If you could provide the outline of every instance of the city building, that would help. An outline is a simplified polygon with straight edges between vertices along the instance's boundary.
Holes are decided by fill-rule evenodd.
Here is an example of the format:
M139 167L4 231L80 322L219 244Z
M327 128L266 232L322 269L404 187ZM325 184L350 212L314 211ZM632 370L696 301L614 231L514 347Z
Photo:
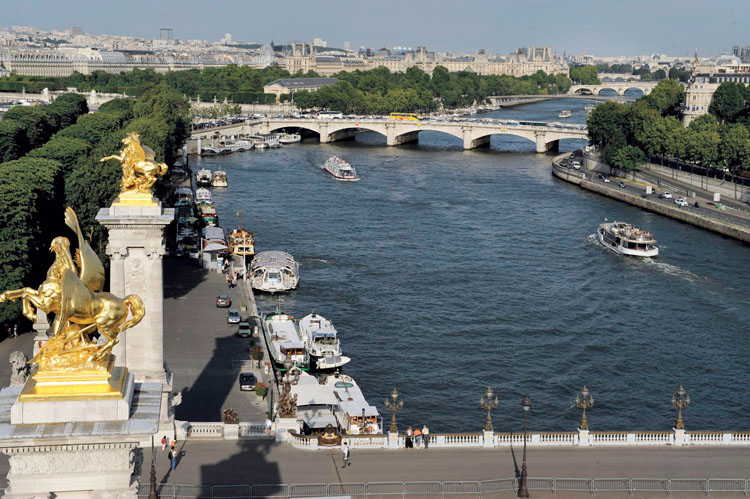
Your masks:
M264 86L264 93L276 94L276 101L279 102L281 95L293 94L298 91L305 90L310 91L314 91L326 86L333 85L339 81L337 78L288 78L276 80Z
M327 47L327 41L323 39L319 38L314 38L313 42L313 46L316 47L323 47L323 48Z
M702 115L708 114L713 95L719 86L725 82L740 83L746 85L750 84L750 63L744 63L739 56L722 55L712 63L700 63L696 55L693 75L685 90L685 100L682 110L682 122L684 126L688 126L692 120Z

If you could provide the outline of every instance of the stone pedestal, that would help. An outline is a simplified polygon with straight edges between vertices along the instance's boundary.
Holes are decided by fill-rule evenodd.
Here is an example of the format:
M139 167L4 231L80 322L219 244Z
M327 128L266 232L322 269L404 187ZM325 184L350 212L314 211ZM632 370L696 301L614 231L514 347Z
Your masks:
M147 442L158 429L162 388L158 383L134 384L131 392L134 403L123 421L72 422L66 421L71 415L47 413L39 424L13 424L10 420L11 408L21 394L22 386L13 386L0 390L0 452L9 456L8 486L3 497L23 499L34 497L136 498L144 451L138 445ZM86 402L78 401L78 412L87 412Z
M494 432L492 431L483 430L483 446L486 447L493 447L494 445Z
M590 446L591 444L591 440L589 430L583 430L579 428L578 431L578 445L581 446Z
M674 441L674 445L679 446L688 445L688 440L685 429L679 429L673 428L674 436L673 435Z
M275 434L275 440L278 442L282 442L288 440L288 432L292 430L299 432L300 428L299 423L296 418L277 418L275 422L274 428Z
M129 294L137 294L143 299L146 312L144 319L139 324L125 332L113 351L117 358L118 365L126 366L134 376L136 382L159 382L163 385L162 423L169 423L169 399L171 392L171 377L165 366L163 352L163 266L162 258L165 253L164 228L174 220L174 208L164 208L157 202L152 206L133 206L116 201L110 208L101 208L96 219L109 230L107 252L110 257L110 292L122 298Z

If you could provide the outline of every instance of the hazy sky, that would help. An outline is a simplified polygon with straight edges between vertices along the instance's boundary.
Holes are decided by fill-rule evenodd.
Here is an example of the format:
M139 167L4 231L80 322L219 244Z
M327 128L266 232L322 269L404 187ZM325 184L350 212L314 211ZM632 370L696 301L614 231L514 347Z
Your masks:
M561 55L563 51L601 55L635 55L657 53L672 55L692 55L696 47L701 55L717 55L737 44L750 46L750 0L512 0L345 0L285 0L277 1L201 0L0 0L0 26L31 25L41 29L66 29L73 25L82 26L85 32L156 38L161 27L173 28L175 38L215 40L230 32L234 39L255 42L311 41L315 37L325 38L330 46L342 47L344 41L350 41L353 49L362 45L370 48L426 45L429 50L471 52L484 47L491 52L505 54L519 46L548 45Z

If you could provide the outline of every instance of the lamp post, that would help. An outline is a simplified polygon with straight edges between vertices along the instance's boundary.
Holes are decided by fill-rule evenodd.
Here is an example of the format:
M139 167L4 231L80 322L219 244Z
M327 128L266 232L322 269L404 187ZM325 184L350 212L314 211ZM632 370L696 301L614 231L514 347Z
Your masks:
M399 398L399 394L396 388L394 388L391 393L390 400L388 399L385 400L384 404L386 408L392 411L392 417L389 429L389 432L394 433L398 433L398 427L396 421L396 412L402 409L404 404L403 400Z
M678 408L678 413L677 418L675 424L675 429L680 430L684 430L685 428L682 416L682 409L688 407L690 403L690 398L683 386L679 385L678 389L673 395L671 401L672 405Z
M497 396L493 397L494 393L491 387L488 386L486 390L485 395L480 396L479 406L483 409L487 409L487 416L485 425L484 430L488 432L492 432L493 428L491 416L491 410L497 408L499 403Z
M586 408L592 408L594 404L594 397L590 393L587 387L584 385L581 391L580 396L576 395L575 406L582 409L582 414L581 419L579 425L579 430L589 430L586 415Z
M522 465L521 479L517 495L521 498L529 498L529 493L527 487L527 472L526 455L527 433L527 416L532 404L528 394L526 394L521 404L524 412L524 441Z
M151 439L151 450L152 458L150 474L150 486L149 499L158 499L156 480L155 459L156 455L156 451L154 447L154 438L152 434Z
M365 418L365 409L363 406L362 411L361 419L359 423L359 434L362 435L366 433L367 428L367 424Z

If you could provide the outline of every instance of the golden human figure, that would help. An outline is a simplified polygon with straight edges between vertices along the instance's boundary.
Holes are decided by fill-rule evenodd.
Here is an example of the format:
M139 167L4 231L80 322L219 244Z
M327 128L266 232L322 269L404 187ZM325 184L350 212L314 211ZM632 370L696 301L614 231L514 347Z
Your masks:
M118 155L112 155L101 159L102 162L114 159L121 161L123 171L120 200L125 200L129 198L133 200L144 200L144 195L150 200L152 186L160 175L164 175L167 171L166 163L156 163L154 150L141 144L138 133L130 132L122 141L125 146Z
M104 277L104 268L97 255L85 240L75 213L71 208L66 208L65 223L77 234L78 244L75 260L70 253L70 241L65 237L57 237L52 241L50 250L55 253L55 260L48 271L46 279L37 290L28 287L0 293L0 302L22 299L23 314L33 322L36 317L36 309L55 314L55 319L51 327L50 339L30 362L39 364L39 373L45 370L54 372L101 371L109 369L111 350L118 341L118 334L140 322L146 313L141 297L131 294L122 299L103 291ZM100 346L89 336L96 330L107 340Z

